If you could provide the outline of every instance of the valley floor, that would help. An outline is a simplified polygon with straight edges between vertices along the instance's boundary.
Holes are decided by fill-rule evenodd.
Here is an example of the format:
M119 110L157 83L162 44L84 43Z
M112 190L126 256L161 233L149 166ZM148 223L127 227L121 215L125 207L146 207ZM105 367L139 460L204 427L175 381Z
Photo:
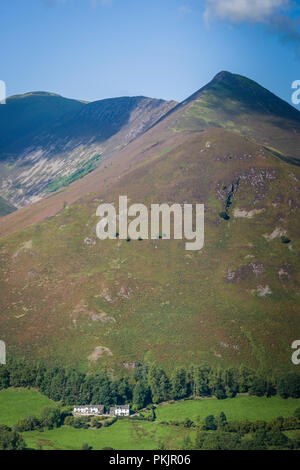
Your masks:
M35 449L53 449L80 450L85 443L95 450L100 450L104 448L112 448L118 450L133 450L160 449L162 444L168 449L180 448L185 437L189 436L194 441L197 430L192 428L188 429L182 426L173 426L170 421L182 421L187 417L196 423L204 420L210 414L218 416L222 410L226 415L228 420L236 420L247 419L251 421L260 420L269 421L278 416L291 416L300 405L300 399L283 399L277 396L271 398L261 397L239 396L233 399L219 400L212 398L208 399L188 400L160 405L155 409L156 418L155 422L138 421L131 418L127 419L121 419L109 427L98 429L75 429L69 426L65 426L51 430L23 432L22 434L28 448ZM56 404L35 390L10 388L0 391L0 424L12 425L25 416L32 415L39 416L43 407Z

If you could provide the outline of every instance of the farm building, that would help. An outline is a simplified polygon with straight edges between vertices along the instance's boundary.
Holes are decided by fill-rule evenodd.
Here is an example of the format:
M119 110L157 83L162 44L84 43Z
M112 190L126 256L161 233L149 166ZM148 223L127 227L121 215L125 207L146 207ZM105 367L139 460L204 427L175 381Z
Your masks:
M82 406L75 406L73 410L73 415L86 416L99 416L104 414L104 406L102 405L84 405Z
M110 415L113 416L129 416L130 414L130 406L128 405L118 405L114 407L111 407L110 410Z

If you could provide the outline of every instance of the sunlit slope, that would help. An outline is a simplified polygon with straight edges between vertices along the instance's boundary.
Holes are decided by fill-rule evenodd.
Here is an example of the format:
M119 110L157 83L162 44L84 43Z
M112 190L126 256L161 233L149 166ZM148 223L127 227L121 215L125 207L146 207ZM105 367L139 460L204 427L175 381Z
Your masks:
M142 97L122 98L101 101L84 105L77 115L62 126L56 126L57 138L55 132L49 141L57 143L58 147L64 142L69 150L63 154L63 165L60 159L50 165L52 175L48 174L48 160L35 173L34 178L29 178L27 172L24 176L26 188L24 195L17 184L16 199L26 199L26 190L34 200L36 193L45 194L69 174L73 167L73 173L80 161L81 171L84 158L88 159L84 165L88 167L95 156L100 155L98 163L99 167L91 174L67 188L63 186L60 191L0 221L0 235L4 235L54 215L67 203L73 203L86 194L93 191L105 193L114 183L137 164L142 163L156 154L170 150L208 129L225 129L250 139L258 144L268 148L277 159L299 165L300 133L300 112L258 84L244 77L226 72L220 72L210 83L176 106L174 102L163 102ZM71 147L75 144L69 129L76 129L73 135L84 138L85 132L87 139L85 145L72 152ZM114 123L116 133L106 141L103 149L100 142L104 135L108 136ZM58 137L64 128L64 139ZM154 121L158 122L146 131ZM13 184L12 193L16 192Z
M147 159L136 161L121 179L116 178L109 186L96 189L73 206L66 207L53 217L0 240L0 312L1 339L5 340L10 354L80 365L84 368L107 365L120 371L133 362L153 358L169 366L205 360L212 364L250 364L257 367L287 370L291 366L291 343L296 339L299 329L299 282L300 242L299 237L300 169L281 160L262 147L237 134L220 129L210 129L170 149L148 150ZM205 246L201 252L187 252L183 241L152 240L130 241L123 240L101 241L96 238L95 227L98 220L95 213L100 201L117 202L120 194L129 196L131 202L142 202L148 205L155 202L205 203ZM226 209L230 218L227 222L218 214ZM86 181L92 181L91 174Z
M168 114L162 121L176 132L181 132L185 130L192 130L197 131L211 127L219 127L233 131L249 137L262 144L271 145L290 157L300 158L300 112L292 106L255 82L245 77L227 72L220 72L213 80L186 100L181 103Z

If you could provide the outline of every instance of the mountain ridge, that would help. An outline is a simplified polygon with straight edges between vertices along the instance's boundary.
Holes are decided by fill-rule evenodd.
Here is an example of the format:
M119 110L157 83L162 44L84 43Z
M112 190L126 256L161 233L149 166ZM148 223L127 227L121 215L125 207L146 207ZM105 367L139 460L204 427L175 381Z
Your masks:
M174 139L177 144L190 138L190 134L200 133L211 127L223 128L241 134L258 142L265 147L271 149L276 157L288 162L297 162L300 154L299 145L300 126L295 130L289 119L283 122L282 118L272 121L267 117L258 114L244 113L241 117L238 113L237 123L228 120L228 113L235 109L236 102L231 106L231 99L227 105L229 109L222 110L223 102L218 100L212 103L216 108L212 116L211 95L210 91L208 103L189 99L178 105L174 102L166 102L166 106L172 107L169 111L163 112L163 116L147 129L142 131L140 136L135 136L136 144L132 143L126 132L120 135L120 140L117 133L117 143L114 137L110 140L105 159L101 159L99 171L95 170L95 177L85 176L88 185L97 186L98 182L107 186L107 181L117 179L120 174L127 171L138 161L148 155L148 149L145 153L145 148L150 148L156 142L157 148L164 148L164 140L169 147ZM223 71L216 75L210 82L195 93L190 97L202 96L206 89L211 90L211 84L218 83L229 77L231 82L242 78L242 82L251 83L270 98L275 97L281 104L282 100L251 80L239 75ZM85 178L84 180L72 184L71 188L64 191L65 200L69 203L75 202L76 198L85 194ZM46 214L53 214L60 206L60 196L48 199L39 205ZM87 164L99 151L99 145L88 144ZM124 143L124 137L127 137L126 146L130 141L131 155L120 147L120 141ZM2 186L2 192L10 201L15 202L7 193L7 188L5 182ZM78 166L82 161L81 150L75 157ZM295 109L286 103L285 107L294 113ZM42 195L47 194L44 189L48 186L43 183ZM50 180L46 172L46 182L53 182L53 176ZM29 202L35 202L36 196L32 195ZM34 217L43 217L37 210ZM246 129L241 123L243 118L246 122ZM31 187L35 187L35 181L28 188L30 193ZM7 221L4 226L9 227L11 222ZM92 102L90 106L97 106L97 102ZM67 145L71 143L67 142L66 150L71 155ZM112 162L118 168L111 168ZM136 115L138 123L141 116ZM104 177L103 169L108 177ZM25 173L26 180L29 174ZM300 114L296 109L296 115ZM108 166L106 162L111 162Z
M184 100L162 117L159 122L166 121L166 125L178 131L189 130L193 131L215 127L221 127L239 133L268 146L273 142L275 148L292 158L300 158L300 147L298 141L294 145L295 135L300 139L300 112L295 108L256 82L241 75L231 73L226 71L221 71L211 81Z
M55 178L64 178L77 171L81 171L82 166L88 165L91 160L95 161L95 155L101 155L101 159L107 159L110 153L121 148L142 133L175 103L143 97L135 97L115 98L87 103L66 99L57 95L41 94L37 92L36 96L31 93L20 98L8 99L7 104L0 109L0 123L6 121L2 128L3 133L0 137L0 193L18 207L31 203L46 195L48 186L54 182ZM15 113L20 109L18 120L15 119Z
M83 370L108 369L118 376L128 373L123 364L156 361L170 369L175 364L185 366L205 361L216 367L248 365L259 370L267 369L276 373L292 369L290 347L299 328L300 268L300 222L297 216L300 206L300 167L291 165L287 155L294 155L296 163L299 157L291 151L299 146L299 136L295 121L268 113L256 113L251 107L241 108L239 101L217 84L217 99L210 90L171 113L122 147L117 147L128 133L125 127L97 168L86 176L30 205L0 219L0 331L11 355L79 367ZM96 235L97 207L103 202L118 203L119 195L127 195L131 202L143 203L149 208L152 203L205 204L205 244L200 252L186 252L184 240L145 239L137 240L99 240ZM273 109L270 104L268 93L264 109ZM133 122L138 123L140 119L138 109Z

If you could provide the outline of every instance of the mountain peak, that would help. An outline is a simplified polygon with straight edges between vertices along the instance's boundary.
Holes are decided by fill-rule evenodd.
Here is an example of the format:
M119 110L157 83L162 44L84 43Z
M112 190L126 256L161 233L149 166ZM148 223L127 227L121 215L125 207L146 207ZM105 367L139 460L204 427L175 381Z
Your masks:
M300 122L300 114L298 110L253 80L241 75L232 73L227 71L221 71L206 85L197 91L183 102L181 105L186 105L194 101L202 101L203 105L211 110L217 111L226 108L228 112L228 119L231 120L233 115L253 113L276 116L278 118L288 119L292 121Z
M244 89L248 87L248 91L254 88L258 89L263 90L271 95L271 92L263 87L259 84L253 80L246 77L242 75L226 71L221 71L206 85L199 90L198 93L205 89L210 88L213 86L222 85L229 87L233 91L237 88L243 87Z
M214 80L219 81L225 78L225 79L228 78L233 77L236 75L228 71L219 71L221 72L217 73L213 79L214 82Z

